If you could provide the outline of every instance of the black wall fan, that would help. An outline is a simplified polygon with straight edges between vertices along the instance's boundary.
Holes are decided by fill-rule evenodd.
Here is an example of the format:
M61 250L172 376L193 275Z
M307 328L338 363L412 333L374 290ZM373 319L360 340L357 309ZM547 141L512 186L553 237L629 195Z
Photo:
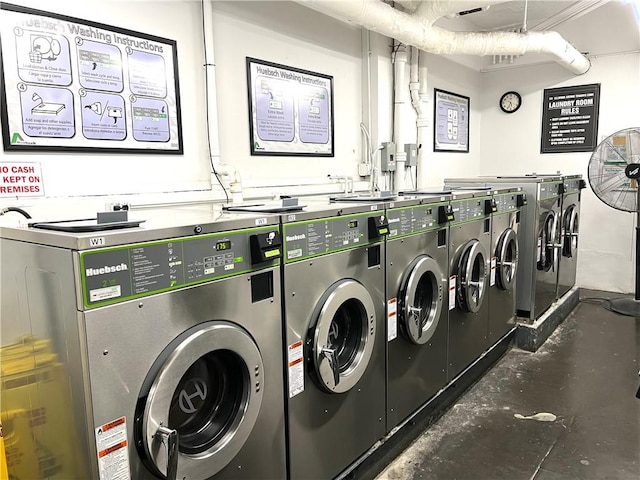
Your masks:
M611 135L601 142L593 153L588 166L588 179L593 192L602 202L615 209L632 213L636 213L635 291L634 298L623 297L609 300L611 310L622 315L640 317L640 191L639 187L640 171L640 127L623 129Z

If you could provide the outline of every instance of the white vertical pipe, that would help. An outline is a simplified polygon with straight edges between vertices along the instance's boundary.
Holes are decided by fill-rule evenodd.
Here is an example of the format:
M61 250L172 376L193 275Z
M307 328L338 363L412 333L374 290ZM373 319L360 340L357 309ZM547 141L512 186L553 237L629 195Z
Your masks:
M218 121L216 89L214 50L212 18L213 14L212 0L202 0L203 28L205 51L206 87L208 92L207 99L208 131L209 141L211 152L211 162L216 168L220 163L220 148L218 132Z
M428 140L430 121L428 110L428 100L429 94L427 76L428 78L427 56L426 52L420 50L419 63L419 102L420 108L418 112L418 117L416 122L417 126L418 160L417 158L417 188L420 189L431 186L428 179L427 164Z
M404 190L404 185L406 157L403 127L403 120L405 112L405 105L407 102L407 96L406 75L405 71L408 58L405 45L399 45L395 54L393 59L394 65L394 107L393 136L396 148L395 157L396 168L395 175L394 192L396 192Z

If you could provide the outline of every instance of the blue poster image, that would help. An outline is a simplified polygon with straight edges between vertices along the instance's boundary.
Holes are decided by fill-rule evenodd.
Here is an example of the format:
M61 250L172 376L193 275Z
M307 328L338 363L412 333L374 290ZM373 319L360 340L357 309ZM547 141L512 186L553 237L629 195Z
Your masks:
M126 135L125 103L123 98L117 94L113 94L93 92L87 92L81 99L82 132L85 138L103 140L124 140Z
M19 86L23 129L26 136L35 137L72 138L75 134L74 110L73 95L71 91L65 88L49 87L22 84Z
M132 104L133 132L133 136L137 141L158 142L166 142L170 139L168 107L165 101L154 99L137 97Z

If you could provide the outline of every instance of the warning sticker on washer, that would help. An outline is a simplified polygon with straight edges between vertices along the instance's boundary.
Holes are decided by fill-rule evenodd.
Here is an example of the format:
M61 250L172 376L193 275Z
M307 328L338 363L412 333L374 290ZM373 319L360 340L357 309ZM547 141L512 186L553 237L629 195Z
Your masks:
M388 337L388 341L391 341L397 338L397 298L393 298L388 300L387 305L387 317L388 326L387 324Z
M131 480L129 461L126 422L126 418L122 417L103 425L95 429L96 447L98 455L98 461L100 480Z
M302 393L304 390L304 372L303 349L303 343L301 340L288 346L288 368L289 390L289 398L291 398L298 394Z
M454 309L456 304L455 299L456 295L456 282L457 276L453 275L449 277L449 310L453 310Z
M496 257L492 257L491 259L490 276L490 286L494 286L496 282L496 271L497 261Z

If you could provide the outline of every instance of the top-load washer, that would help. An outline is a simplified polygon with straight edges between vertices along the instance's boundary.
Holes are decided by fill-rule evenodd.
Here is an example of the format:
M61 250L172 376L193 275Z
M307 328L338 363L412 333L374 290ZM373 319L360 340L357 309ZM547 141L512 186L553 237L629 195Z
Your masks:
M19 462L8 467L18 478L221 479L286 478L280 278L281 236L277 218L238 218L228 214L192 215L185 211L173 216L167 210L162 221L128 229L87 232L0 228L0 246L2 253L2 340L17 339L17 346L2 345L3 368L10 352L31 348L23 364L34 370L2 372L2 418L18 419L21 411L32 418L35 411L47 413L37 422L4 424L8 448L27 459L39 459L40 471L22 475ZM63 222L52 227L83 231L85 222ZM43 341L50 351L42 353ZM21 335L30 333L28 343Z
M581 195L581 190L586 187L586 182L583 180L581 175L568 175L563 177L564 183L562 205L561 234L560 238L561 250L558 280L558 290L557 295L559 298L566 294L569 290L575 286L578 254L579 223Z
M560 239L563 181L561 176L546 175L542 176L525 175L525 176L502 177L496 176L444 179L447 185L471 186L520 187L527 196L527 205L522 206L519 236L519 266L516 278L517 286L516 298L517 316L530 322L536 321L557 299L558 267L561 247Z
M310 202L303 212L282 215L284 245L283 294L287 359L287 408L289 475L291 479L334 478L346 469L385 435L385 360L384 237L389 231L383 204L330 204L325 200L321 202Z
M449 224L449 304L448 365L447 380L452 380L478 358L489 346L487 337L488 325L488 306L487 295L489 284L491 236L491 215L494 206L492 201L491 192L487 190L459 191L453 190L450 204L454 219Z
M440 212L449 206L450 195L443 194L401 198L389 204L387 210L389 229L386 245L387 319L387 432L392 431L446 385L448 314L448 219Z

